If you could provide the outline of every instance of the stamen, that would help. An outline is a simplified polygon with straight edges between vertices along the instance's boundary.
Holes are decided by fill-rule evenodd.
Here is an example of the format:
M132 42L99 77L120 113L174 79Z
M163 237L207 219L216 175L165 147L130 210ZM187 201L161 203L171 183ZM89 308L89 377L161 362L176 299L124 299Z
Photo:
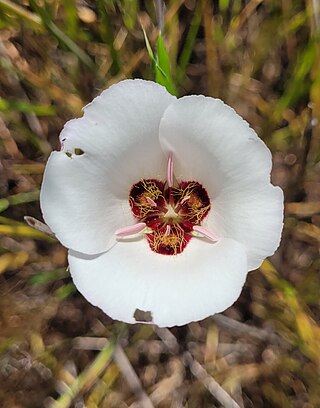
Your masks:
M146 228L146 223L142 222L130 226L122 228L121 228L115 231L115 235L118 237L124 237L140 233L141 232Z
M168 224L166 227L166 229L164 233L164 236L166 236L170 235L171 229L170 225Z
M200 233L202 235L212 241L215 242L219 241L219 239L216 235L206 228L201 226L196 226L198 225L194 226L193 227L193 231Z
M157 207L157 205L155 201L149 197L147 195L146 200L148 203L149 204L153 207Z
M172 153L170 153L168 158L167 167L167 177L168 187L172 187L173 183L173 158Z
M182 199L180 204L182 205L187 201L189 200L191 196L189 195L188 195Z

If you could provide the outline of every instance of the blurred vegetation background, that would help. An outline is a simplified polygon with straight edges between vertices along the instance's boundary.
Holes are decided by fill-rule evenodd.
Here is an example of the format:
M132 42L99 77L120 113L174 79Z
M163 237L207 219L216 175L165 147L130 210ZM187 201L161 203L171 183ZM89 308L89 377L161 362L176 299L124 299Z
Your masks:
M1 408L134 407L247 407L320 408L320 310L319 306L320 176L320 36L320 6L318 0L167 0L164 18L164 35L172 70L173 83L179 95L198 93L221 98L236 109L252 126L274 153L273 183L282 187L286 196L285 226L280 250L256 272L250 273L240 299L223 314L186 326L168 330L142 325L129 326L113 321L82 298L73 285L67 270L66 251L58 242L24 223L25 214L41 219L38 198L45 162L52 149L59 149L58 136L66 120L81 115L81 108L103 89L122 79L134 77L154 80L154 72L145 43L144 30L154 51L158 32L156 7L153 1L117 0L0 0L0 322L0 404Z

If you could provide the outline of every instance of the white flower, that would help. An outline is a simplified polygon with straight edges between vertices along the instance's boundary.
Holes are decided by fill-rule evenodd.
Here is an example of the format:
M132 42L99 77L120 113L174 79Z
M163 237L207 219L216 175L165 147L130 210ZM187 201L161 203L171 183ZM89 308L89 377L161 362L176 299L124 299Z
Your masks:
M281 189L270 184L271 156L270 151L249 126L235 111L220 100L201 96L189 96L177 99L160 86L152 82L140 80L125 80L109 88L84 108L84 117L67 122L61 134L61 151L51 153L45 172L41 193L41 206L45 220L62 244L69 248L69 260L71 275L79 291L91 302L113 318L134 324L139 311L147 311L152 322L160 326L182 325L225 310L238 298L248 271L258 268L266 256L273 254L279 244L283 219L283 195Z

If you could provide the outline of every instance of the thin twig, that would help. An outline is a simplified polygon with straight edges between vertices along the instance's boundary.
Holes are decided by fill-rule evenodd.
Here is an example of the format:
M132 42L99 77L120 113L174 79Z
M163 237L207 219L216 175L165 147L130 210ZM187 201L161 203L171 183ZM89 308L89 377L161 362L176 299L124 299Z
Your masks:
M170 352L174 354L177 354L179 350L179 345L177 340L175 336L167 329L163 328L155 327L155 329L154 329L158 336L162 341Z
M200 363L194 360L190 352L185 352L183 355L185 361L189 366L192 373L207 389L216 399L218 401L222 404L224 408L241 408L232 398L214 379L205 369Z
M265 341L278 344L284 342L280 337L271 331L264 329L257 328L241 322L239 322L226 316L218 314L213 317L214 322L222 329L226 330L232 333L237 335L241 334L247 335L261 341Z
M208 373L202 365L194 359L189 351L183 352L183 359L185 363L189 366L192 373L207 389L225 408L241 408L232 398ZM163 328L156 328L155 330L158 335L171 352L175 352L179 349L179 345L177 340L173 334L167 329Z
M73 346L75 349L86 350L93 350L97 351L101 350L105 347L108 342L107 338L102 337L98 338L99 337L75 337L73 341Z
M284 340L270 330L262 329L255 327L249 325L235 320L221 314L217 314L212 318L219 328L230 332L235 335L244 334L259 340L279 344L285 344ZM175 338L169 330L160 328L156 328L155 330L157 334L166 345L171 352L176 353L179 348L179 344Z
M143 389L141 382L131 364L128 358L124 352L122 347L118 343L115 348L113 357L115 362L126 381L132 391L136 396L139 400L139 407L144 408L154 408L154 407L150 399Z

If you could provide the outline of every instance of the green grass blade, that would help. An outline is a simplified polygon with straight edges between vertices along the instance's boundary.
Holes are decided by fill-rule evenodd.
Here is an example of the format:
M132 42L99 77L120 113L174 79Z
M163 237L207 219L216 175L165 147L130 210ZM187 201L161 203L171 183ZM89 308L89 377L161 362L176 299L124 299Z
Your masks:
M37 190L35 191L22 193L18 193L14 195L10 196L6 198L0 199L0 212L6 210L9 206L16 205L33 202L39 200L39 191Z
M82 392L86 389L90 388L96 382L98 377L102 374L110 362L113 355L114 347L114 343L108 342L104 349L100 352L90 366L87 367L74 381L71 385L69 389L52 405L52 408L66 408L70 407L71 403L78 393Z
M311 80L310 75L311 70L313 65L316 58L316 46L315 42L311 40L302 52L297 58L297 62L294 68L294 71L292 77L288 83L286 89L284 93L280 98L275 105L273 109L274 110L273 119L275 122L279 120L284 110L293 105L300 98L307 94L309 89Z
M198 3L193 17L191 23L190 28L187 35L186 40L180 55L179 62L177 70L177 81L179 85L182 82L186 75L186 69L188 62L189 64L190 59L194 46L198 31L200 26L201 20L201 10L200 3Z
M151 61L156 65L156 60L151 46L149 40L145 31L143 27L142 28L143 31L146 47Z
M169 57L166 49L164 43L161 33L159 33L157 41L157 51L156 64L155 68L156 70L155 74L156 82L166 87L166 88L171 94L176 95L176 88L172 76L171 71L171 67Z
M229 3L231 2L228 0L219 0L219 9L223 12L227 10L230 5Z
M32 285L40 285L54 282L58 280L64 279L70 276L69 271L65 268L60 268L50 271L45 271L38 273L34 275L28 279L28 283Z
M78 17L76 5L76 1L74 0L64 0L63 5L64 5L65 15L66 22L65 23L66 34L72 39L76 39L77 37L79 27L78 26Z
M59 300L62 300L67 298L76 292L76 288L74 284L71 282L62 286L55 291L54 294Z
M10 112L14 111L24 113L33 113L38 116L51 116L55 114L55 109L53 106L47 105L34 104L24 100L7 100L0 97L0 112Z

